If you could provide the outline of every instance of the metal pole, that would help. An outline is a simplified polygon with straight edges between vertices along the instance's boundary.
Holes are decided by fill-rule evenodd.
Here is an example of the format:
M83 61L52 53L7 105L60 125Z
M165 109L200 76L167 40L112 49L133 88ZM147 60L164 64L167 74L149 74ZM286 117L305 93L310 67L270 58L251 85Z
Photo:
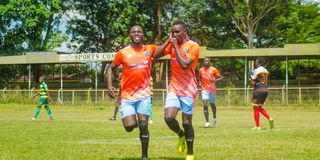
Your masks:
M28 87L29 93L29 97L31 97L31 64L29 64L28 67Z
M245 66L244 81L244 97L245 95L244 99L245 97L244 101L245 99L245 104L248 104L247 93L248 92L247 89L247 81L248 67L247 69L248 60L246 56L245 59Z
M72 105L74 105L74 89L72 92Z
M288 105L288 56L286 56L286 83L285 81L286 87L286 105Z
M61 92L60 97L61 95L60 99L63 104L63 75L62 64L60 64L60 86Z
M299 95L298 93L299 99L299 104L303 103L302 102L301 93L301 87L299 87Z
M162 100L163 103L163 107L165 104L165 98L164 89L162 92L162 96L163 102ZM319 90L319 105L320 103L320 88Z
M95 103L97 103L97 95L98 81L97 70L98 66L97 68L97 63L95 63L96 67L95 65Z

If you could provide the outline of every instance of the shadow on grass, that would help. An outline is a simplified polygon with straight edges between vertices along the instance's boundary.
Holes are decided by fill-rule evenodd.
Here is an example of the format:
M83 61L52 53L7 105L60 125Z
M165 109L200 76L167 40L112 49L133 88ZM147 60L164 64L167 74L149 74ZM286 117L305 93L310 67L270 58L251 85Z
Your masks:
M179 158L165 157L159 157L155 158L149 158L149 160L161 160L159 159L164 160L183 160L186 158ZM118 158L110 157L109 160L141 160L141 158Z

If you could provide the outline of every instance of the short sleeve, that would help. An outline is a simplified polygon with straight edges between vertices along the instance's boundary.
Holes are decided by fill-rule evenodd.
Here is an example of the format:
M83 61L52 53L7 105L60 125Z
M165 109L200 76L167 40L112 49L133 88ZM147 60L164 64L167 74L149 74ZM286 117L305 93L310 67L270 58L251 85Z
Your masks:
M172 48L172 44L170 44L165 48L164 53L164 55L166 55L170 54L171 56Z
M199 57L200 51L200 47L199 46L195 44L196 45L191 45L188 51L187 52L186 57L191 58L193 60L197 59Z
M251 74L251 79L254 80L258 77L257 76L259 73L257 69L256 68L253 72L252 76Z
M214 76L216 77L220 77L220 72L216 69L214 69Z
M121 51L117 52L117 53L114 59L114 63L118 66L118 65L122 64L122 52Z
M153 44L151 45L147 45L149 46L151 50L150 57L153 57L155 51L158 47L158 46Z

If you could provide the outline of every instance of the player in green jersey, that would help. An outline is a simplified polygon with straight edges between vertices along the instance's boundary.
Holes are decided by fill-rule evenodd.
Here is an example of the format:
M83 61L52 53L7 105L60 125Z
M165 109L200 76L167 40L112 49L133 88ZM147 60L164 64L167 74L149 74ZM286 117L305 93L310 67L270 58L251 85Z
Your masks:
M51 100L48 90L48 87L44 80L45 80L45 78L44 76L40 76L39 79L40 86L40 90L37 94L32 97L33 99L37 96L40 95L39 104L37 107L34 117L32 117L32 120L36 120L40 112L42 106L44 106L46 110L49 117L49 120L53 120L53 118L51 110L48 105L50 100Z

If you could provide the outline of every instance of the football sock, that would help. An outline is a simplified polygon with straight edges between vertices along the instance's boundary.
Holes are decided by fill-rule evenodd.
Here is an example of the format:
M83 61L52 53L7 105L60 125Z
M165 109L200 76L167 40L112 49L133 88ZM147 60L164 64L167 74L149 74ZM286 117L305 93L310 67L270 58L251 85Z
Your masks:
M185 135L187 146L187 154L189 155L193 155L193 150L194 134L194 130L191 122L186 122L188 123L182 123L183 125L183 127L185 131Z
M36 110L34 117L37 118L40 112L41 108L39 107L37 107Z
M119 107L115 107L114 112L114 116L112 117L116 118L116 117Z
M207 122L209 122L209 117L208 119L209 115L208 110L208 106L204 106L204 113L206 121Z
M147 157L148 155L148 148L149 138L148 123L146 120L142 120L140 121L139 122L140 138L142 149L142 157Z
M270 117L266 110L262 107L260 107L259 110L261 114L265 116L269 121Z
M53 116L52 115L51 108L50 110L49 106L45 107L45 108L49 117Z
M259 117L260 119L259 109L257 108L252 109L254 110L254 117L256 125L256 127L259 127L260 126Z
M178 134L179 138L180 137L184 136L184 133L180 127L178 121L174 118L165 118L165 121L169 128L173 131Z
M153 112L151 107L150 109L149 116L149 120L153 120Z
M213 118L216 118L216 107L215 103L210 103L212 110L213 114Z

